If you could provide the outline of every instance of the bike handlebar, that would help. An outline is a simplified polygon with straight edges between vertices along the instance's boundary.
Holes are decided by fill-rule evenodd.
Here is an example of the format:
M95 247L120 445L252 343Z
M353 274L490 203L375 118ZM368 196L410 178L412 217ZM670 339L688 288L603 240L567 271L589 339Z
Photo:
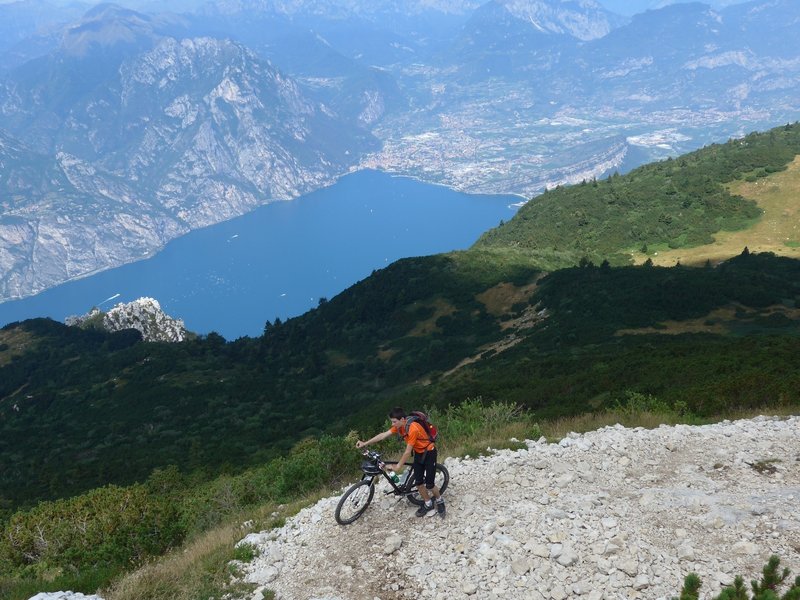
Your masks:
M380 466L380 468L385 470L386 465L400 465L399 461L384 461L381 454L375 451L371 450L363 449L361 454L366 458L374 462ZM409 465L412 463L404 463L404 467Z
M377 452L370 450L362 450L362 455L371 461L378 465L381 470L385 470L385 462L381 459L381 455Z

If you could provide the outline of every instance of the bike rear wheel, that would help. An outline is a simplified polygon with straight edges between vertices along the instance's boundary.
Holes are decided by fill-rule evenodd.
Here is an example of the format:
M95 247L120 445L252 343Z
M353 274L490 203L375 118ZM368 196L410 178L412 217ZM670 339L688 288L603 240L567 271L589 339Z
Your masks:
M372 479L365 479L355 484L348 489L342 497L337 505L335 512L335 519L341 525L351 524L362 515L369 505L374 495L375 488L372 484Z
M439 490L440 494L444 492L448 485L450 477L447 468L443 465L437 463L435 467L436 472L435 477L434 484ZM417 506L425 504L418 490L415 489L412 493L407 496L409 502Z

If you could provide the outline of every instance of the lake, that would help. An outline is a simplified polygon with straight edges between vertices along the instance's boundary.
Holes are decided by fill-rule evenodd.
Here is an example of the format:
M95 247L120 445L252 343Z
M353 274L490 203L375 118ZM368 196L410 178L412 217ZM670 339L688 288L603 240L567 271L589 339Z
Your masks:
M94 306L107 310L115 304L146 296L157 299L167 314L184 320L187 328L198 333L218 332L227 339L261 335L265 321L296 316L317 305L320 297L330 298L371 273L400 258L432 254L470 247L481 233L516 214L511 204L520 200L517 196L469 195L449 189L375 171L361 171L341 178L333 185L289 202L270 203L246 215L193 232L172 241L153 257L54 287L32 297L0 304L0 325L33 317L46 316L62 322L68 315L83 314Z

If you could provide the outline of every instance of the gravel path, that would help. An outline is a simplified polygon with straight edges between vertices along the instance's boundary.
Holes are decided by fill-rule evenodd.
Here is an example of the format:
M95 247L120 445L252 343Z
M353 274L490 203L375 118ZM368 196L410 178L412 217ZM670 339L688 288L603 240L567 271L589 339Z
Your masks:
M684 576L694 570L702 579L701 598L709 598L740 573L747 580L758 575L770 554L778 554L795 576L800 572L800 419L759 418L704 426L663 426L654 430L609 427L582 435L572 434L557 444L528 441L526 450L497 452L487 458L446 460L452 478L447 494L448 518L415 518L414 508L378 493L363 517L350 526L340 527L332 517L338 497L325 499L299 513L278 530L249 535L244 541L257 545L261 554L251 563L242 566L246 580L260 585L252 599L260 599L264 588L276 590L279 600L510 599L666 599L678 594Z

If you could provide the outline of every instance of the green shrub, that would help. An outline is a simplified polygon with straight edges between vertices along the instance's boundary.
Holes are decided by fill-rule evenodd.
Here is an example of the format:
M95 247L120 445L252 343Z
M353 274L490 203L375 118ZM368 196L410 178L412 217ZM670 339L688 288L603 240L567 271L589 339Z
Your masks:
M206 530L245 508L267 502L286 503L300 495L328 486L338 486L351 478L358 468L360 457L353 449L354 439L350 437L324 436L320 438L308 438L297 443L287 454L237 476L224 476L195 489L182 500L180 511L182 526L190 533Z
M614 401L613 410L630 416L634 416L646 412L664 413L670 411L669 406L664 402L660 400L653 395L629 390L626 390L621 397Z
M671 414L675 412L667 403L650 394L626 390L621 398L619 398L615 401L611 410L621 413L627 417L634 418L639 416L644 413Z
M236 560L247 563L252 561L258 554L258 548L251 544L240 544L234 547L233 558Z
M429 410L429 418L439 429L440 437L445 444L453 445L460 444L465 445L477 439L488 440L500 436L511 426L520 423L524 425L527 437L536 439L541 436L541 431L533 419L533 415L520 405L506 402L498 402L484 403L481 397L468 399L457 405L451 405L444 411L434 408Z
M779 573L778 569L780 561L778 556L772 555L762 570L762 578L760 582L755 580L751 581L752 596L748 595L742 576L736 576L733 586L726 587L714 600L800 600L800 577L796 577L792 585L787 589L783 595L779 595L779 589L790 575L789 569L785 568ZM699 590L701 586L701 581L697 574L691 572L685 579L679 600L699 600Z
M176 506L166 498L151 495L143 484L126 487L106 486L68 500L40 503L34 510L15 512L4 526L0 552L0 563L14 569L35 574L55 568L77 571L84 569L138 563L149 557L160 555L175 543L183 539L184 532L180 527Z
M52 578L63 572L75 576L80 573L103 572L114 574L162 554L169 548L179 544L189 535L205 531L247 508L266 502L284 503L327 486L341 484L356 472L360 457L353 450L353 438L324 436L318 439L308 438L295 445L287 454L237 476L222 476L208 483L194 485L174 467L156 470L145 483L126 487L106 486L69 499L41 503L33 509L15 512L0 528L0 571L22 577Z

